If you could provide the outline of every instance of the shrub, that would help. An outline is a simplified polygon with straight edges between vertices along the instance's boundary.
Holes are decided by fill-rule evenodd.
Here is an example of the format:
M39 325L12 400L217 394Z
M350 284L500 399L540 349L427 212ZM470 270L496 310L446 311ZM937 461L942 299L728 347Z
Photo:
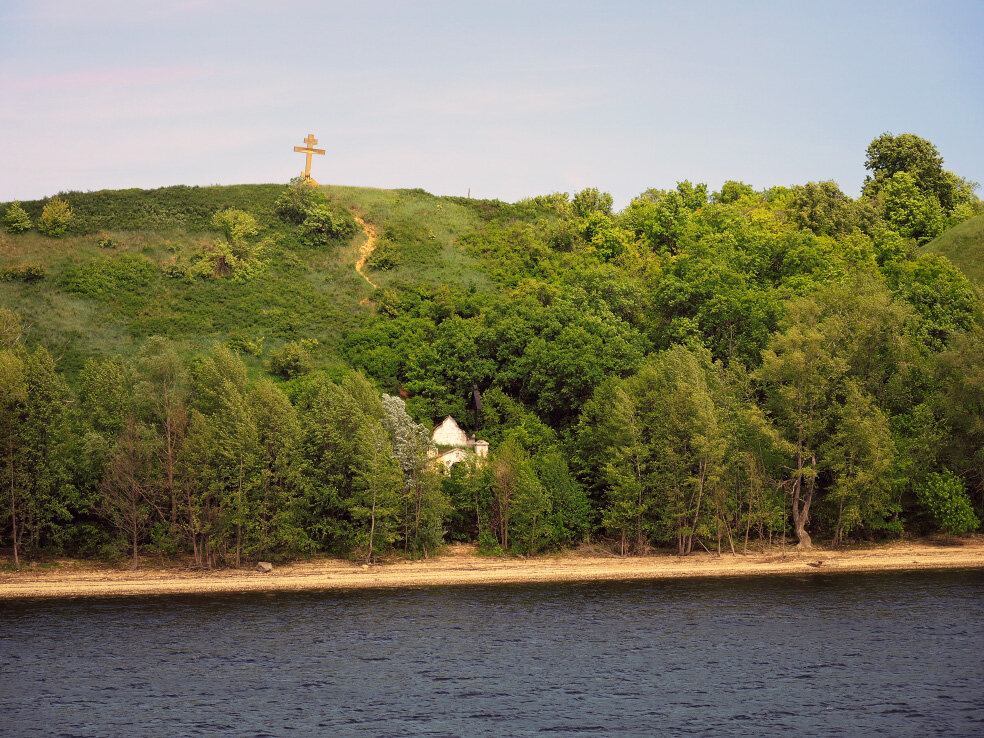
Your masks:
M38 223L38 229L47 236L58 238L64 236L72 222L73 215L68 203L58 197L53 197L44 207Z
M277 199L275 203L275 211L284 222L300 225L314 208L328 203L328 199L324 192L309 181L302 178L295 178L287 188Z
M226 343L227 347L241 354L247 354L255 356L259 356L262 352L263 337L254 340L242 333L237 332L232 334Z
M352 236L356 230L356 224L351 214L345 209L327 203L315 206L308 214L301 226L301 233L302 241L307 245L314 248L328 246L332 240Z
M287 379L293 378L309 372L313 367L310 354L302 344L295 342L289 342L271 356L269 363L269 372Z
M0 282L11 281L22 281L28 283L32 283L44 279L46 272L43 266L39 265L23 265L15 267L0 267Z
M250 238L256 236L259 232L259 226L256 219L250 213L240 210L230 208L215 213L212 219L213 226L222 230L228 240L235 245L240 245Z
M61 279L61 285L66 291L92 298L113 302L135 298L143 294L156 275L158 270L154 263L142 256L124 255L114 260L103 257L67 268Z
M971 502L961 479L948 470L944 470L943 474L930 474L924 487L918 491L919 502L928 511L936 526L946 534L963 533L969 532L977 528L980 522L974 513Z
M27 213L22 207L19 202L13 202L8 209L3 219L3 223L6 230L11 233L21 233L31 229L33 225L31 220Z

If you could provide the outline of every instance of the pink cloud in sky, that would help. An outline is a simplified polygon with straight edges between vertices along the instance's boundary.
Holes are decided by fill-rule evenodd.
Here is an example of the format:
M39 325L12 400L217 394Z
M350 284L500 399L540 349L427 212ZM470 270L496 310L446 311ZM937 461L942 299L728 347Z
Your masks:
M130 0L89 0L82 2L75 0L36 0L17 12L16 17L34 22L52 25L96 24L109 22L127 24L143 24L169 18L223 11L231 12L238 6L257 6L255 2L243 3L232 0L167 0L163 2L134 2Z
M0 74L0 88L13 93L44 90L52 91L57 90L85 91L95 89L183 83L193 79L199 79L207 76L200 67L188 65L169 65L171 66L98 68L84 70L31 76L6 74Z

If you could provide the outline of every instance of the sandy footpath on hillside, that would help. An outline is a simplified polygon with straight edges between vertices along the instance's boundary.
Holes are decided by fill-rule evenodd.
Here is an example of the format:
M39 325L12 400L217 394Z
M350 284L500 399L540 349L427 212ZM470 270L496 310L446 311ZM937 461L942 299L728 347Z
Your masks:
M851 550L814 549L805 553L790 549L735 556L726 553L721 557L703 552L686 557L663 554L641 557L617 557L594 551L526 559L477 557L471 546L449 546L441 556L422 561L403 561L366 567L348 561L320 559L279 566L269 573L247 570L197 571L185 568L142 568L134 571L65 560L54 567L38 567L0 573L0 600L15 598L292 591L437 586L599 581L774 575L810 576L841 572L898 571L961 568L984 568L984 541L979 537L946 543L920 542L891 544Z

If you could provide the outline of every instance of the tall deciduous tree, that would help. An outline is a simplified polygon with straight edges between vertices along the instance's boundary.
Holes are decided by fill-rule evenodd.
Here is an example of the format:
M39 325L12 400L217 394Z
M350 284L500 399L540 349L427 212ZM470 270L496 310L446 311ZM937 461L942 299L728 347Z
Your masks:
M100 486L101 498L100 509L124 537L131 549L131 568L137 568L140 536L151 520L154 513L156 490L158 483L155 472L153 437L131 414L126 419L121 433L112 447Z
M163 477L164 495L169 504L168 516L172 530L176 530L178 522L178 456L187 428L188 417L187 402L187 379L184 365L171 344L164 338L156 336L148 339L143 348L137 364L137 381L134 393L149 419L155 425L162 442L158 445Z
M891 179L898 173L904 173L910 176L918 189L924 195L934 197L944 209L952 208L955 194L953 180L943 168L943 159L935 145L929 141L910 133L896 135L886 132L874 139L867 148L865 166L871 173L865 180L864 193L869 196L878 196Z
M845 359L831 354L829 344L819 325L817 305L810 301L800 301L795 308L796 322L785 331L775 334L763 354L763 362L756 375L765 385L773 416L793 446L793 459L788 482L794 531L800 547L809 549L813 542L807 529L817 484L818 468L818 455L827 427L828 398L833 395L837 384L847 369Z

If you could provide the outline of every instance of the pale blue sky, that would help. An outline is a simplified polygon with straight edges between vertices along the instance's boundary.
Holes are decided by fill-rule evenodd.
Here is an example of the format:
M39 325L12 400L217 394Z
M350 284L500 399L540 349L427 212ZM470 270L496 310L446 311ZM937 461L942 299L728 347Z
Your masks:
M866 144L883 131L918 133L937 144L950 170L976 181L984 181L984 2L838 2L514 2L293 2L213 0L0 0L0 200L33 199L63 190L287 181L304 166L292 147L313 132L329 154L315 159L313 176L324 183L386 187L422 187L434 193L513 199L592 186L611 192L620 206L647 187L670 187L683 178L718 188L726 179L740 179L756 187L834 178L852 196L860 190Z

